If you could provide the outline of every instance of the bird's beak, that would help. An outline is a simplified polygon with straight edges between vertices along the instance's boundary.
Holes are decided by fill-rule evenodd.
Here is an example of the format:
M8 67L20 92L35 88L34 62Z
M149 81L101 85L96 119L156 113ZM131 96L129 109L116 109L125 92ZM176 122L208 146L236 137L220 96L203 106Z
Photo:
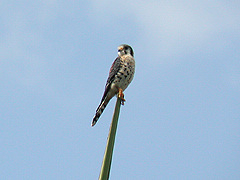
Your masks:
M118 52L122 51L123 49L123 47L119 47L121 48L118 48Z

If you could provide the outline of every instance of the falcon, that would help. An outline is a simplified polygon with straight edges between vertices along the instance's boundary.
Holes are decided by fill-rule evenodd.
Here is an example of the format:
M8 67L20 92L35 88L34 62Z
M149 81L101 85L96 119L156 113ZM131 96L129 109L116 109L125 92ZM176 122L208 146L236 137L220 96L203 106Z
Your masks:
M97 109L91 125L94 126L97 122L102 113L113 96L117 95L121 99L121 103L123 106L125 101L123 92L128 86L131 82L134 76L135 68L134 52L130 45L123 44L118 47L118 56L113 63L110 69L109 76L106 83L105 88L105 90L102 98L100 104Z

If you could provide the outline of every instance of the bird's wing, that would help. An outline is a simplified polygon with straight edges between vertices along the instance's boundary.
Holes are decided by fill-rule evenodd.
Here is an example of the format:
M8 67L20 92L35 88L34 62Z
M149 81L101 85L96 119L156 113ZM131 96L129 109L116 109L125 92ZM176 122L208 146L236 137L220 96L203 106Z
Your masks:
M105 99L111 87L111 85L113 81L115 76L118 72L121 66L121 62L120 57L117 57L113 63L111 67L109 72L109 76L106 83L105 90L101 101L102 103Z
M105 85L105 90L101 101L96 111L96 113L94 117L92 122L92 126L94 126L98 120L108 103L110 99L107 99L107 95L110 90L112 82L113 82L115 76L119 70L121 66L121 60L119 56L118 58L116 58L112 65L110 69L109 76L107 80L106 87Z

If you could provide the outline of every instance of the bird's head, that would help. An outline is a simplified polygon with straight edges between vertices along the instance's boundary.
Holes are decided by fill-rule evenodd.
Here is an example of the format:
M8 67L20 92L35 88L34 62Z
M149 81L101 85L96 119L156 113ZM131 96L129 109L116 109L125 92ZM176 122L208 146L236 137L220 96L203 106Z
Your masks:
M128 55L134 56L134 53L132 48L131 47L131 46L124 44L123 44L119 46L118 49L118 54L119 56Z

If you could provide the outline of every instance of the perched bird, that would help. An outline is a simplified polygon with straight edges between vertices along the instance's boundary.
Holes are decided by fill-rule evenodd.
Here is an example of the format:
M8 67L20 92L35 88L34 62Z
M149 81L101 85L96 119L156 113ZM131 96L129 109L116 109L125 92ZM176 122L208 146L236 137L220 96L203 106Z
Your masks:
M118 94L118 97L122 98L121 99L121 104L124 105L124 101L125 101L123 92L128 86L131 82L133 78L135 70L135 65L134 54L133 50L129 45L123 44L118 47L118 56L113 63L110 69L109 76L107 80L104 93L101 101L96 111L96 113L94 117L92 122L92 126L94 126L98 120L108 103L112 97Z

